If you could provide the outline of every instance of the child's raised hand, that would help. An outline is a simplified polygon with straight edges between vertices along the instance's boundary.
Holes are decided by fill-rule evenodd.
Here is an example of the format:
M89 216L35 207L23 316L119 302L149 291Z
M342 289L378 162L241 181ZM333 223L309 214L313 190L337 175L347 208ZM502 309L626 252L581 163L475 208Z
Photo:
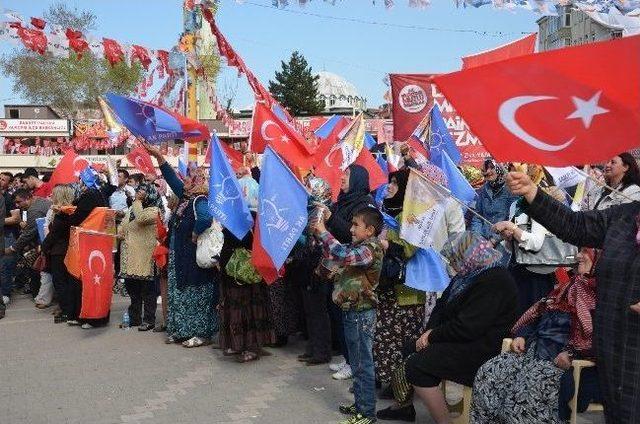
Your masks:
M517 337L512 341L511 348L515 353L521 354L525 351L526 347L525 339L521 337Z
M554 364L560 368L566 370L570 368L572 364L572 360L571 357L568 352L564 351L558 354L554 361Z

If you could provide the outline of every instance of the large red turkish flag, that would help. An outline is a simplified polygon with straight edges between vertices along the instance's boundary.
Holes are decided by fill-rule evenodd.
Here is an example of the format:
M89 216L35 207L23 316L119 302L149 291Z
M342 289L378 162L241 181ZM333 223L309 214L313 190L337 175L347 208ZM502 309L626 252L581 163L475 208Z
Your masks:
M270 257L262 245L261 241L258 221L259 217L256 215L252 245L252 253L251 262L256 269L260 274L268 285L270 285L276 281L284 270L284 268L278 271Z
M111 303L114 274L112 253L113 241L112 235L80 231L78 236L79 252L79 259L81 266L82 296L82 305L80 317L86 319L94 319L103 318L108 315Z
M126 156L127 161L137 169L144 173L145 175L150 174L156 174L156 170L154 166L151 158L148 152L142 147L140 146L130 151Z
M640 145L640 35L551 51L511 59L480 67L435 77L436 84L468 124L471 130L499 162L515 161L555 166L563 166L604 161L622 152Z
M253 116L251 138L251 150L258 153L262 153L268 143L278 154L290 164L303 168L310 169L312 164L312 157L313 151L302 135L285 123L284 123L272 112L270 108L263 104L258 102L255 106Z

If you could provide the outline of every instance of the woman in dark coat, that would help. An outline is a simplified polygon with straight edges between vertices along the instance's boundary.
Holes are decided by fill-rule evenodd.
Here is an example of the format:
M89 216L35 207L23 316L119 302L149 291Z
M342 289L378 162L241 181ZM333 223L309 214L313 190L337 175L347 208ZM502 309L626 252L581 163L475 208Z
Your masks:
M427 325L427 330L415 343L407 346L405 364L394 372L392 386L397 404L376 413L379 419L414 421L415 411L412 402L413 390L425 404L436 424L444 424L449 422L448 408L439 385L443 379L471 387L477 371L482 364L500 352L502 340L507 335L517 316L517 290L509 271L497 265L502 255L492 247L491 243L477 234L468 231L451 236L442 253L457 274L438 300Z
M606 422L610 424L640 423L640 242L639 231L640 201L612 207L602 211L574 212L537 188L526 174L510 173L507 180L509 187L514 194L523 195L529 204L528 211L530 216L564 241L575 245L604 249L595 270L597 285L597 302L594 319L594 344L600 382L604 401Z
M349 245L352 241L351 228L353 215L358 211L368 205L374 205L374 201L370 194L368 171L360 165L352 164L343 173L340 191L337 201L330 209L332 213L330 218L326 223L328 231L341 243ZM348 367L349 361L346 345L344 341L344 332L342 322L342 312L334 303L330 302L329 309L332 326L332 333L337 341L346 363L334 374L334 378L342 379L351 377L351 371Z

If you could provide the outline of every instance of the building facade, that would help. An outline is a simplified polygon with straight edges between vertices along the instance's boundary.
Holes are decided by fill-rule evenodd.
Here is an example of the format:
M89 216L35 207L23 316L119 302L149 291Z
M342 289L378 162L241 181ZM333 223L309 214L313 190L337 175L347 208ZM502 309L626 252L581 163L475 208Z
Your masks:
M622 37L624 30L613 25L608 25L602 21L593 18L586 12L571 5L565 6L557 6L558 16L545 16L537 20L539 28L538 35L539 51L546 51L569 46L576 45Z

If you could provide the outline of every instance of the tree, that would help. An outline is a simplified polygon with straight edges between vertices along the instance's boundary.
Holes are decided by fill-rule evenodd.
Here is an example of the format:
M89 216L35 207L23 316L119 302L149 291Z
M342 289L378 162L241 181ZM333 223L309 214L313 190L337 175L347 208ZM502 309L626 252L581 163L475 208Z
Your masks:
M5 75L13 79L13 91L20 94L30 102L50 105L70 118L79 117L88 109L98 110L97 97L108 92L115 92L121 94L131 94L143 77L142 67L137 63L132 66L122 63L112 66L104 58L97 58L87 51L80 60L72 50L68 58L54 57L50 54L40 55L22 48L0 57L0 68ZM56 2L43 14L48 23L79 30L84 33L95 28L96 16L90 11L81 11L76 8L71 8L62 2Z
M317 82L320 77L312 75L312 70L304 57L298 51L294 51L291 56L288 63L281 61L282 71L275 71L275 81L269 81L269 90L278 102L288 109L292 115L308 114L312 115L320 113L323 109L323 105L318 99L318 91Z

